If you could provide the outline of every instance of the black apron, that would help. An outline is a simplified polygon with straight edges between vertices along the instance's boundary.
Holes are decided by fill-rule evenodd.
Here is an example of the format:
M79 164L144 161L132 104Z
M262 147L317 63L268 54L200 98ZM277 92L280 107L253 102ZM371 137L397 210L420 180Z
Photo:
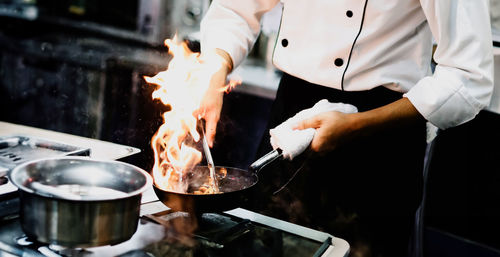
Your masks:
M377 133L370 137L361 138L323 156L310 152L306 152L291 161L275 162L267 166L259 173L260 179L252 208L258 212L312 228L321 230L347 240L353 248L362 248L365 243L376 253L383 253L387 256L404 256L408 245L408 240L413 227L414 214L421 200L422 188L422 173L426 142L426 132L425 121L417 125ZM354 92L342 91L310 83L284 73L272 109L267 129L257 152L257 159L271 150L268 131L302 110L311 107L321 99L352 104L361 112L373 109L393 102L401 98L402 94L383 87L379 87L366 91ZM300 167L302 167L288 185L277 193L273 193L284 185Z

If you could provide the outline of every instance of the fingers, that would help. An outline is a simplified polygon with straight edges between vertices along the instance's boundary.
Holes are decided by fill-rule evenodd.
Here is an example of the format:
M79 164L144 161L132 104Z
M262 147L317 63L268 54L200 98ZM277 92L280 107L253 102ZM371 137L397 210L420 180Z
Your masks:
M205 126L206 126L205 131L206 129L205 134L207 138L207 142L210 148L212 148L216 133L216 129L218 121L219 121L219 117L214 115L206 115L208 116L204 118L206 123Z
M195 119L200 119L204 117L205 115L205 110L201 108L199 108L192 112L193 117L197 118Z
M294 130L298 129L299 130L307 129L308 128L319 128L321 124L321 119L320 119L317 117L312 117L314 118L307 119L300 122L296 124L293 128Z
M325 128L323 127L327 125L327 120L328 114L323 113L302 121L296 124L293 128L294 129L302 130L310 128L316 129L316 132L309 146L310 149L314 152L320 153L325 150L327 138L325 134Z
M322 143L318 136L315 136L311 142L309 148L314 152L318 153L322 152Z
M204 109L202 111L201 107L200 109L198 109L193 112L193 116L198 119L204 119L205 121L205 128L203 128L205 131L205 135L207 138L207 142L210 148L212 148L215 137L217 124L219 120L219 115L208 112Z
M215 137L217 124L219 120L222 107L223 99L223 93L217 93L217 94L206 97L202 103L200 109L195 112L197 118L203 118L205 121L205 133L207 137L207 142L212 149Z

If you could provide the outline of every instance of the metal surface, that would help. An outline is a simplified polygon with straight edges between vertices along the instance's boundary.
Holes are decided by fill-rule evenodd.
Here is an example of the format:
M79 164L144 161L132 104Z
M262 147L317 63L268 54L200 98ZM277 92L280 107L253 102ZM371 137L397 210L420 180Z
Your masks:
M133 235L137 227L141 197L142 193L151 185L152 181L148 173L141 169L125 163L116 161L103 161L80 157L60 157L37 160L25 163L14 168L9 174L9 179L20 189L21 209L21 223L23 230L28 236L41 242L69 247L84 247L114 244L127 240ZM55 190L65 191L63 195L47 191L45 187L51 187ZM74 194L82 198L78 201L64 195ZM38 187L33 182L42 184L42 190ZM108 193L112 191L117 193Z
M6 221L0 227L0 242L5 244L0 246L0 252L3 246L9 251L15 251L18 256L27 256L31 253L47 256L102 257L111 256L186 256L192 253L196 256L291 256L313 256L314 251L318 252L321 247L322 239L331 238L331 243L321 256L340 257L346 256L350 246L344 240L319 231L312 231L307 234L301 235L303 227L293 224L286 225L286 231L276 227L283 224L283 221L242 209L236 209L228 213L213 213L203 214L195 231L186 229L184 221L189 221L189 215L181 212L172 212L154 213L157 223L150 218L140 218L137 231L130 240L116 245L111 245L81 249L57 247L34 241L30 238L25 236L18 219ZM195 245L182 244L179 240L180 232L193 233ZM158 223L171 223L167 229ZM308 237L311 235L317 235L318 240Z
M281 149L275 149L257 160L250 165L250 169L257 172L268 164L274 161L275 160L283 158Z
M319 231L308 228L295 224L274 218L257 213L241 208L236 209L225 212L226 213L240 218L247 219L253 222L268 226L279 229L286 232L297 235L317 241L322 242L331 239L331 244L326 250L322 256L348 256L350 251L350 246L348 242L343 239L335 237L331 235L324 232Z
M38 18L39 14L38 8L35 5L35 1L0 1L0 16L4 16L17 18L29 20L34 20Z
M27 161L43 158L70 155L75 155L86 156L90 154L90 149L70 145L51 140L36 137L20 135L11 135L13 136L0 137L0 177L5 175L11 169L18 165Z
M43 129L27 126L5 122L0 121L0 137L9 137L13 135L25 135L29 137L42 138L50 141L61 142L65 144L85 149L90 149L90 157L98 159L116 160L140 153L140 149L133 147L127 146L90 138Z
M203 138L203 142L202 142L205 155L207 162L208 167L210 171L210 175L212 183L212 187L214 188L215 192L215 193L219 193L218 184L218 180L216 179L215 170L215 166L210 149L210 148L207 141L205 130L206 129L202 128Z
M250 190L258 181L258 177L255 173L241 169L224 167L216 167L216 176L218 179L219 189L220 193L208 194L198 194L190 193L201 186L203 182L198 178L205 178L209 176L209 169L205 166L198 166L186 177L189 185L188 190L189 193L183 193L179 192L163 190L154 185L154 190L158 197L165 205L174 210L195 213L216 212L225 211L239 207L247 201ZM222 177L220 175L222 169L228 170L226 176Z
M46 195L46 194L63 199L74 200L81 200L82 198L80 195L71 193L64 190L61 190L56 187L52 186L48 186L40 183L40 182L35 181L30 183L31 186L37 193Z

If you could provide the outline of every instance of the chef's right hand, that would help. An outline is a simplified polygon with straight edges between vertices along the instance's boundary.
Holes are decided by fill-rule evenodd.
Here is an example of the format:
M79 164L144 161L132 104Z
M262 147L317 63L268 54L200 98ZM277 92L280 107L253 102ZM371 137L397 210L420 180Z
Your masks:
M205 121L205 126L207 141L210 147L213 147L214 138L215 138L217 124L219 120L223 102L224 87L226 86L227 75L232 71L232 60L228 53L216 48L214 53L210 53L202 57L206 59L207 65L220 65L220 68L211 76L209 85L201 101L199 109L195 111L195 117L201 116Z

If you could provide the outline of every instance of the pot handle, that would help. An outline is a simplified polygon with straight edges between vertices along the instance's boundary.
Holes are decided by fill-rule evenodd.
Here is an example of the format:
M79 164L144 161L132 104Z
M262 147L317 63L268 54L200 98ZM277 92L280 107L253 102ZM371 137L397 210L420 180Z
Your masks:
M250 165L250 169L256 172L256 173L262 169L263 167L277 159L281 159L283 157L281 149L278 148L268 153L254 162Z

